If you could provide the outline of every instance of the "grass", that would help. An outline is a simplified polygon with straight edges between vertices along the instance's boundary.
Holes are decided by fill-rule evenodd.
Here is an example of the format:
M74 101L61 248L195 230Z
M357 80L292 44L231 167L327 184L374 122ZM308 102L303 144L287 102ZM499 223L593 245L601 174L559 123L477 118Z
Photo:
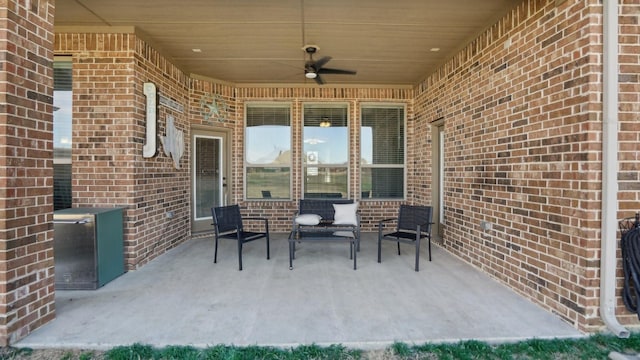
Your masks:
M525 360L535 359L564 360L580 360L607 359L610 352L636 354L640 352L640 334L633 334L627 339L621 339L611 335L599 335L577 339L552 339L548 340L534 339L515 343L493 344L477 341L462 341L457 343L412 345L401 343L395 343L386 350L374 351L366 351L347 348L341 345L333 345L326 347L314 345L305 345L287 349L272 347L251 346L243 347L220 345L202 349L189 346L170 346L160 349L147 345L139 344L117 347L107 351L34 350L25 348L2 348L0 352L0 360L39 359L89 360L93 359L120 360L249 360L257 359L268 360L306 360L310 359L325 360L414 360L424 359L479 360L483 359L492 360L512 359Z
M172 346L160 349L145 345L136 344L131 346L118 347L106 352L105 359L115 360L152 359L183 359L187 360L216 359L234 360L267 359L280 359L284 360L305 359L361 359L362 351L349 349L339 345L334 345L327 347L322 347L315 345L307 345L289 349L282 349L274 347L265 347L255 346L241 347L220 345L203 349L186 346Z

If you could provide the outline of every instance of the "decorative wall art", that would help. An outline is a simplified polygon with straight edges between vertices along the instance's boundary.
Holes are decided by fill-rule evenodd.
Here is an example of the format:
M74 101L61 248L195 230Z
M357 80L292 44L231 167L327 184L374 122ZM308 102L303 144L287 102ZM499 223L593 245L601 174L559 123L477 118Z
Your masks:
M184 106L177 101L160 93L158 96L159 100L159 105L161 105L173 110L181 114L185 113L184 112Z
M203 117L205 121L217 120L219 122L224 122L229 109L229 108L226 102L221 96L217 94L212 94L204 94L200 101L200 107Z
M157 107L157 90L155 84L146 81L143 86L143 91L146 98L146 124L145 131L146 133L145 142L143 146L143 158L150 158L155 156L157 149L156 139Z
M166 136L161 136L160 139L163 146L164 152L166 156L170 156L173 160L175 169L180 169L180 160L184 153L184 135L183 131L176 128L175 123L173 116L167 116L166 127Z

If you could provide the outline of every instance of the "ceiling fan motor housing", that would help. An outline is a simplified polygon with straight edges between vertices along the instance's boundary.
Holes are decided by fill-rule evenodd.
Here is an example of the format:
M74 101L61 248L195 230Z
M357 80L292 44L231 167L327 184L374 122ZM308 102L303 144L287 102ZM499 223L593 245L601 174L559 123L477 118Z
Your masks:
M317 60L313 60L313 56L319 49L319 47L315 45L305 45L302 49L309 54L309 60L305 64L305 77L308 79L313 79L320 85L324 84L324 82L320 75L323 74L332 74L351 75L355 75L356 71L327 68L323 68L332 58L329 56L325 56Z
M315 79L317 76L317 70L313 65L314 63L312 55L315 53L319 50L319 47L315 45L305 45L304 47L303 45L303 50L310 55L310 59L305 66L305 77L309 79Z
M319 49L320 48L316 45L304 45L302 49L307 53L310 54L312 54L316 53Z

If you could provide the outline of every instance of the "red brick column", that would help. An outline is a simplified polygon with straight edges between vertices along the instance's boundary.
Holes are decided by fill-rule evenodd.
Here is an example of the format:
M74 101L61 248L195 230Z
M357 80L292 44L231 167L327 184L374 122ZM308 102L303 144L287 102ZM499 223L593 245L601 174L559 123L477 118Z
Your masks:
M53 132L52 116L53 74L53 2L42 0L21 1L9 0L1 3L0 8L0 346L9 345L24 337L38 327L54 318L54 276L52 220L53 212L53 172L52 168Z

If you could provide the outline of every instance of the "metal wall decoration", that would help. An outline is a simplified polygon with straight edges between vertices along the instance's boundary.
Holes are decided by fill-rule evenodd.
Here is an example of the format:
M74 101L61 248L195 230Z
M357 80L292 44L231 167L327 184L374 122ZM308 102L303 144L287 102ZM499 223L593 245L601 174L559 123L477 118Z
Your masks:
M184 106L175 100L171 98L160 93L158 97L159 101L159 104L166 107L171 109L181 114L185 113L184 112Z
M148 158L155 156L157 150L156 147L156 143L157 101L157 90L156 85L150 82L146 82L143 86L144 94L146 98L146 121L145 128L146 136L143 148L143 157Z
M180 160L184 153L184 134L182 130L177 129L175 125L173 116L168 115L166 123L166 136L161 136L160 139L163 146L164 152L166 156L170 156L173 160L175 169L180 169Z
M205 121L216 120L220 122L224 122L229 109L229 108L226 102L221 96L217 94L210 94L204 94L200 101L200 107L203 117Z

